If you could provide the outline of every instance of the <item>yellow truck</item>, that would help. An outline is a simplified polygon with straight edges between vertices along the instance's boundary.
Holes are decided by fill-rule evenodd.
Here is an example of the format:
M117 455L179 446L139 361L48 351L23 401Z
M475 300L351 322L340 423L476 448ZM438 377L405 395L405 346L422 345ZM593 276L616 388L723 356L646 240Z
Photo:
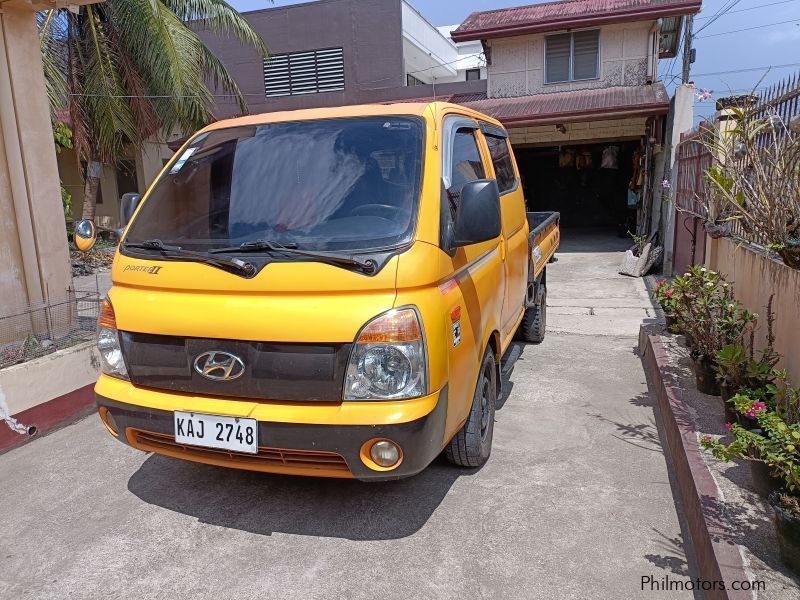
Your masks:
M496 403L501 393L500 359L515 337L539 343L545 334L546 265L559 244L558 213L526 213L520 178L506 132L499 121L461 106L435 102L356 106L270 113L216 122L188 139L143 197L127 194L120 203L124 230L112 269L113 285L101 307L97 339L103 368L95 389L99 415L111 435L137 449L208 464L274 473L379 480L416 475L443 451L456 466L477 467L489 459ZM85 249L93 242L95 228L87 221L76 226L76 242Z

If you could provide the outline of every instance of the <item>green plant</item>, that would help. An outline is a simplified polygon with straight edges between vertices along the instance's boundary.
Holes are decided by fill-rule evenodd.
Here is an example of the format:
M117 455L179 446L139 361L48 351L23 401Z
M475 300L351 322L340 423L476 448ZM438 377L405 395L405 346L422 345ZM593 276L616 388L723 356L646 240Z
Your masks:
M790 419L797 416L798 389L789 387L790 392L784 402L795 405L790 408L785 404L780 408L771 409L763 402L755 401L745 394L737 394L731 400L737 411L757 420L760 430L749 430L737 424L727 423L726 426L734 437L728 444L711 436L704 436L701 440L701 445L720 460L730 461L736 458L764 462L768 467L772 475L782 481L786 496L797 497L800 492L800 424Z
M635 256L641 256L643 250L647 243L647 236L643 235L638 235L628 230L627 233L632 239L634 243L633 249L632 249Z
M755 390L765 388L779 378L782 373L775 368L781 356L774 349L775 336L774 331L775 315L773 309L774 294L772 294L766 307L767 337L767 346L761 350L759 357L755 359L754 346L754 328L749 328L749 336L743 336L741 343L725 345L715 356L717 379L726 384L733 393L746 388Z
M677 300L670 284L665 280L663 279L658 281L652 292L654 298L661 307L665 314L672 316L677 313Z
M247 113L247 106L238 85L219 60L202 41L201 30L224 36L233 36L254 49L259 60L269 56L265 43L247 20L223 0L108 0L102 3L42 11L38 15L42 59L52 112L68 111L72 126L72 142L79 159L87 164L83 218L93 218L102 164L116 164L130 145L139 146L153 136L178 130L183 133L193 132L213 120L214 90L236 104L242 113Z
M687 339L695 355L703 360L711 360L727 345L743 344L745 339L751 336L758 316L742 307L733 296L733 288L720 274L698 265L692 265L686 274L675 278L672 285L676 314L682 331L687 332Z
M714 164L704 173L707 184L706 204L718 206L721 214L728 219L738 219L750 239L778 253L789 266L800 269L800 135L787 127L780 116L773 112L764 116L759 106L731 107L727 123L732 124L717 135L707 136L701 141L712 153Z
M57 121L53 128L54 141L57 154L60 154L64 148L73 149L73 134L71 129L62 121ZM72 196L65 188L62 183L60 187L63 208L65 219L70 219L72 215Z

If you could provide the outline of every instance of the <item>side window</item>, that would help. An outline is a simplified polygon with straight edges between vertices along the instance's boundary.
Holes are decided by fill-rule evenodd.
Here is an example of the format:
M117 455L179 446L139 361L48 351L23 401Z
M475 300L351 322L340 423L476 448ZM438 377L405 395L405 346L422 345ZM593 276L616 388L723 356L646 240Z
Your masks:
M485 138L487 142L496 176L497 185L501 194L512 189L516 183L516 179L507 140L506 138L485 134Z
M461 190L466 183L479 179L484 179L486 175L473 129L467 128L459 128L456 132L453 139L452 160L452 168L450 176L451 185L447 190L451 211L454 217L460 198Z

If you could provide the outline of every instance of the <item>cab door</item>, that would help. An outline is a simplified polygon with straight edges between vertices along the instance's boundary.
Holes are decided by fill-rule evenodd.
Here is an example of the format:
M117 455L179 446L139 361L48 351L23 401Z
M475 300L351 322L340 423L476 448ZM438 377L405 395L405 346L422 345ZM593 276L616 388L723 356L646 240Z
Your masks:
M504 289L504 272L500 248L501 242L499 238L451 249L443 247L441 271L448 274L439 287L447 314L445 338L448 342L449 402L446 431L452 434L467 417L487 339L485 332L500 328ZM490 166L477 121L463 116L449 115L443 119L442 136L442 167L441 224L443 231L450 227L455 217L463 186L470 181L491 178Z
M497 183L500 195L502 222L502 234L501 251L504 260L505 288L502 315L502 338L504 345L510 340L517 323L523 314L527 287L529 261L528 254L528 231L524 197L517 168L511 150L506 131L500 127L482 121L481 129L490 159L491 172Z

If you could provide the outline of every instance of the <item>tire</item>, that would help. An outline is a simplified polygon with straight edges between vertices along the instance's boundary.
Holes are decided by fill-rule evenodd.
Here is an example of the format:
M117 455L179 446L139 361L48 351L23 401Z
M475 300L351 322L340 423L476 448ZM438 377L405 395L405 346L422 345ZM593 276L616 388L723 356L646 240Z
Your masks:
M544 339L546 331L546 287L543 287L539 295L539 301L536 305L527 309L526 310L519 328L519 337L524 341L530 343L537 344L541 343Z
M497 373L494 355L490 346L487 348L483 357L470 412L464 425L449 443L445 450L447 459L453 464L464 467L479 467L486 463L490 455L491 451L496 403L497 399Z

